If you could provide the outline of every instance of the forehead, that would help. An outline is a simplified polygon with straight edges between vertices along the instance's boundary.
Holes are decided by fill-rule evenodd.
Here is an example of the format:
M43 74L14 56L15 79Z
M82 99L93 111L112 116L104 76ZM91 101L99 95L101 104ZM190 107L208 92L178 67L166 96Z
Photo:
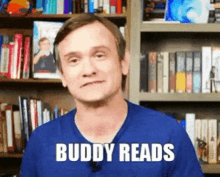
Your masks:
M39 43L42 44L46 44L51 42L47 39L44 39L44 40Z
M71 50L78 50L83 49L85 50L98 45L104 45L110 48L116 48L115 38L111 31L107 29L104 25L98 22L94 22L94 23L86 25L77 29L73 31L64 38L64 40L59 43L58 48L59 51L65 52L65 51L70 49L71 46Z

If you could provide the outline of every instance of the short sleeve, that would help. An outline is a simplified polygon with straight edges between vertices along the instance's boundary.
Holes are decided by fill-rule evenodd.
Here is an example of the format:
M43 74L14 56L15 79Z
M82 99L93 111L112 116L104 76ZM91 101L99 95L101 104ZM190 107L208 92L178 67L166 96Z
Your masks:
M37 148L39 145L38 140L35 134L35 132L33 132L26 146L22 160L21 169L21 177L36 177L37 175L37 151L38 153Z
M201 167L196 155L194 147L187 133L183 127L176 122L177 125L173 128L173 131L171 137L171 142L173 143L174 147L174 151L175 157L174 161L171 162L168 171L168 177L204 177Z

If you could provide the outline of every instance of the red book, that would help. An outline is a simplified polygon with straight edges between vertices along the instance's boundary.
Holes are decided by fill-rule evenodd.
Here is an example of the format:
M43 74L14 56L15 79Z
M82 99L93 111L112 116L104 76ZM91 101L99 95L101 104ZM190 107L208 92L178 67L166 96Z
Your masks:
M14 62L16 67L15 69L15 73L14 77L17 79L20 79L21 71L21 64L22 60L21 56L22 52L22 45L23 35L21 34L17 34L19 33L15 34L14 38L15 44L15 60Z
M116 12L116 0L110 0L110 12L111 14L115 14Z
M24 58L23 67L23 71L22 75L23 74L22 78L29 78L30 72L30 37L25 37L24 52Z
M14 52L14 42L10 42L9 47L9 56L8 71L8 78L12 78L13 66Z
M122 12L122 0L117 0L116 8L116 12L117 14L121 14Z

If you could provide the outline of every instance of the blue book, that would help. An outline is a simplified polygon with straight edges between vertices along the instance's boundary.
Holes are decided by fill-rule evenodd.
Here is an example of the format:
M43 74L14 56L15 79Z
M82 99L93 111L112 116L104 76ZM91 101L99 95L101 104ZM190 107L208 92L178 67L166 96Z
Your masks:
M6 8L9 3L9 0L1 0L0 3L0 10L6 9L5 8L5 4L6 6Z
M94 0L88 0L88 5L89 9L88 7L88 13L94 13Z
M201 93L201 72L202 68L201 70L202 62L202 55L200 51L196 52L193 52L193 92L196 93Z
M183 127L186 131L186 121L185 120L181 120L180 123Z
M0 35L0 68L1 66L1 54L3 41L3 37L4 36Z
M56 14L57 12L57 0L49 0L49 14Z
M73 0L69 0L68 7L68 12L70 15L73 11Z
M69 0L64 0L64 14L68 14L69 12Z
M49 0L43 0L43 14L49 14Z
M43 10L43 0L36 0L36 9L39 10Z

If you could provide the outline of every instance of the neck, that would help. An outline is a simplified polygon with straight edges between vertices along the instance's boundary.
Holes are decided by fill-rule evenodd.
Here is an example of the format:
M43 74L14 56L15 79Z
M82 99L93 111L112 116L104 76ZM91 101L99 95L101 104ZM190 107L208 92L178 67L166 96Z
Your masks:
M77 110L76 114L75 119L76 124L80 131L83 135L85 137L90 141L97 142L106 142L113 138L114 136L120 128L126 118L127 112L127 104L122 95L123 94L117 94L113 97L108 99L93 103L87 103L77 102L76 100L76 106Z

